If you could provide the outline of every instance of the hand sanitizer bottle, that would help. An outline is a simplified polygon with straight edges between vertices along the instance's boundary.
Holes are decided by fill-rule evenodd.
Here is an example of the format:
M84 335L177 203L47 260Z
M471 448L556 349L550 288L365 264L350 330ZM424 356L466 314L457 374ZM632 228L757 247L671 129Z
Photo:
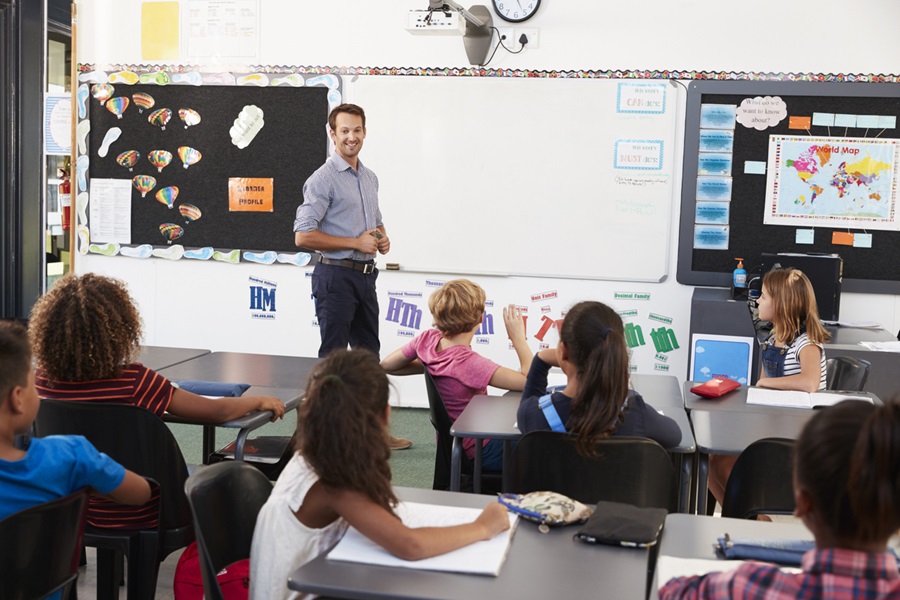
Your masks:
M742 262L744 258L735 258L738 262L737 268L733 272L733 287L737 289L742 289L746 287L746 283L747 273L744 267Z

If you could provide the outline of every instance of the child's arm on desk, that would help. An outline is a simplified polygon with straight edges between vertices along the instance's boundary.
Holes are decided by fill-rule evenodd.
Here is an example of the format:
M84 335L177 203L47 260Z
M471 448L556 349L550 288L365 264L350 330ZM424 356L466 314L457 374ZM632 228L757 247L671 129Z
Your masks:
M473 523L444 527L432 527L410 528L385 509L358 492L339 490L332 495L332 505L335 511L342 516L361 533L394 555L405 560L419 560L443 554L481 540L488 540L510 527L506 509L497 502L490 502Z
M266 396L225 397L213 399L198 395L180 388L175 388L167 410L174 415L187 419L211 423L223 423L241 417L254 410L264 411L268 410L274 413L272 421L283 418L285 409L283 402L277 398Z
M381 366L388 374L397 375L407 375L420 374L424 373L424 367L418 359L409 359L403 354L402 348L394 351L381 361Z

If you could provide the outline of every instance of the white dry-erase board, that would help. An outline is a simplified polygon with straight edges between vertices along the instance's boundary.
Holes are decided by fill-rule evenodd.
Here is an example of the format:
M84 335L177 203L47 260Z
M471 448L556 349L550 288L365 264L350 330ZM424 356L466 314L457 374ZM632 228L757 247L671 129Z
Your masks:
M678 90L668 82L549 78L422 76L362 76L344 81L350 100L363 106L367 114L367 138L360 158L377 173L380 183L380 202L385 224L392 241L391 251L379 263L399 263L401 269L439 273L523 275L661 282L667 276L670 222L673 199L673 162Z

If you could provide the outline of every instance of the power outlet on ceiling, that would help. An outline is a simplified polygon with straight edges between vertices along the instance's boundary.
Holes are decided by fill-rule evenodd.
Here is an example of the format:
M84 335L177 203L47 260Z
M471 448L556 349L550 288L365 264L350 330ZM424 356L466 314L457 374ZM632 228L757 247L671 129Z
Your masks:
M538 28L517 28L514 35L517 45L519 40L522 35L525 35L527 39L527 43L525 46L526 50L535 49L539 48L540 37Z

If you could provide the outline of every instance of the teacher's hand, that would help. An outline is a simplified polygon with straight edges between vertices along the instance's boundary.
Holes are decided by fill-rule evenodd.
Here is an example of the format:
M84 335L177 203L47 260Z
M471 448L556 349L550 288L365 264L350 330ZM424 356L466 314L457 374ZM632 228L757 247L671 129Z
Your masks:
M380 240L377 239L374 234L379 232L376 230L369 230L360 235L357 240L356 250L366 254L375 254L379 247Z
M378 251L382 254L386 254L389 252L391 245L390 240L386 233L382 232L381 233L382 236L377 242Z

